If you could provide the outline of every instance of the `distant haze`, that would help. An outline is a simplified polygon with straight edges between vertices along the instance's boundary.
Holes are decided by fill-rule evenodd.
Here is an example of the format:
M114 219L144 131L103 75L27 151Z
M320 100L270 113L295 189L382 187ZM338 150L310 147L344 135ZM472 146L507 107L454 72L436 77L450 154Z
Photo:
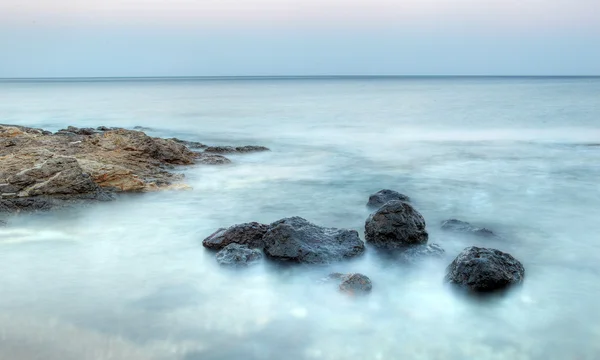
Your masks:
M600 75L600 5L597 0L349 0L114 0L92 1L66 0L0 0L0 77L195 76L294 75Z

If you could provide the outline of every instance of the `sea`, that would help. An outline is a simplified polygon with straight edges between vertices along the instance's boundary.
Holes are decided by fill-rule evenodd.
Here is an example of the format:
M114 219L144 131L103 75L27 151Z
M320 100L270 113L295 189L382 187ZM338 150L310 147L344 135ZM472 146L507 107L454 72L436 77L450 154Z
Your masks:
M54 131L67 127L142 126L149 135L180 138L212 145L264 145L272 151L230 156L233 164L221 166L198 165L178 168L190 190L124 195L114 202L8 217L8 226L0 229L0 360L280 360L492 359L497 360L600 359L600 77L257 77L253 78L35 79L0 81L0 123L32 126ZM266 223L297 215L321 226L356 229L363 240L368 196L381 189L392 189L407 195L426 220L430 241L446 249L444 257L407 266L383 260L370 249L356 260L321 266L274 266L268 262L239 272L220 267L201 241L220 227L251 221ZM483 297L464 294L443 283L447 265L467 246L489 247L510 253L526 268L525 283L505 293ZM368 296L351 297L320 281L331 272L359 272L371 278L374 288ZM492 230L499 236L489 239L442 231L439 224L446 219L460 219Z

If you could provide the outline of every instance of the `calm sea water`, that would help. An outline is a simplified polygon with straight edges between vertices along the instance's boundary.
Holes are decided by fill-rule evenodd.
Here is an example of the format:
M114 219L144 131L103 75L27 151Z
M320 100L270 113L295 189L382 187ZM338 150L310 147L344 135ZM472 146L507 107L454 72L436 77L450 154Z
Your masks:
M313 79L60 82L0 82L0 123L19 124L56 130L68 126L148 126L153 136L173 136L213 144L257 144L271 147L272 152L235 156L230 166L198 166L182 169L193 191L156 193L124 197L117 202L64 211L15 217L0 233L0 359L131 359L200 360L222 359L600 359L600 221L600 146L588 146L600 142L600 78L400 78L392 79ZM213 254L204 250L200 241L219 227L247 221L271 222L283 217L299 215L321 225L356 229L363 235L368 194L387 187L408 194L427 220L431 241L445 247L447 258L407 268L383 263L369 252L355 261L325 267L277 269L264 266L240 273L218 268ZM499 297L476 299L460 296L442 283L446 266L466 245L493 247L511 253L526 265L525 285ZM317 282L331 271L361 272L373 279L373 294L363 299L351 299ZM491 228L502 236L497 239L480 239L440 232L439 223L453 217Z

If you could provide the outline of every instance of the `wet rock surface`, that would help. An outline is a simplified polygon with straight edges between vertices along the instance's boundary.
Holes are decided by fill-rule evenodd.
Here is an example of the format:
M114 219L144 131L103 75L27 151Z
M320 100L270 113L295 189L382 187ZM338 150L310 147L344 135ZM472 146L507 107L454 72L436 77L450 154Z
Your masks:
M111 200L113 192L140 192L179 188L183 175L170 172L176 166L199 164L225 164L231 161L222 155L200 153L190 150L191 147L205 146L199 143L151 137L140 131L106 127L90 128L78 128L71 126L54 133L40 129L9 125L0 125L0 212L7 212L48 210L54 207L91 200Z
M331 273L326 280L330 280L339 282L339 289L340 291L350 295L364 295L370 293L372 289L372 283L370 279L365 275L358 273L343 274L341 273Z
M201 164L212 165L219 165L230 164L231 160L221 155L215 154L211 154L201 153L199 154L198 155L197 162Z
M314 264L328 263L358 256L364 252L365 247L357 232L353 230L321 227L312 223L300 217L293 217L280 220L271 224L263 239L265 246L264 250L267 256L273 259L303 263Z
M469 247L462 251L448 267L445 281L475 292L490 292L503 289L514 284L519 284L523 282L525 271L523 266L519 261L509 254L494 249L474 247Z
M367 206L372 209L378 209L386 203L390 201L395 200L407 202L410 202L410 198L407 196L395 191L387 189L383 189L371 195L370 196L368 201Z
M445 250L441 246L437 244L429 244L425 245L419 245L410 247L399 253L398 257L401 263L412 264L420 262L429 259L439 259L443 258L445 254Z
M268 230L269 226L255 222L249 223L237 224L227 228L222 228L203 240L203 246L213 250L220 250L231 244L245 245L251 248L263 249L265 245L263 238Z
M222 266L236 268L242 268L257 265L263 258L263 254L261 250L233 243L227 246L218 252L217 251L216 257L217 263Z
M441 227L442 230L455 232L460 233L470 234L485 237L492 237L496 236L494 232L486 228L482 228L474 226L467 222L455 219L451 219L442 222Z
M199 142L183 140L176 138L170 138L169 140L182 144L191 149L203 149L209 147Z
M425 228L426 224L422 215L408 203L396 200L392 200L385 204L375 212L369 216L365 224L365 239L367 243L381 250L394 251L401 251L411 246L427 244L428 238L428 234Z
M204 151L207 153L225 154L244 153L254 152L271 151L267 147L261 146L241 146L237 147L227 146L209 146L211 147L206 147Z

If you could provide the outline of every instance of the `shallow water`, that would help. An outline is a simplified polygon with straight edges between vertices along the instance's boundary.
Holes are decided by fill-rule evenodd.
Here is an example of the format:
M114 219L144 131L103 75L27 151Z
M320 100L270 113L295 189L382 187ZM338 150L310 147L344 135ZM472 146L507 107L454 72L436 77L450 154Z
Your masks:
M360 359L600 359L599 267L600 146L587 146L600 142L600 78L484 78L414 79L199 81L43 82L0 83L0 122L58 129L68 126L149 126L155 136L173 136L213 144L257 144L271 147L271 152L231 157L233 165L182 167L192 191L143 194L78 209L9 218L9 226L0 230L0 359ZM321 225L356 229L363 235L368 194L383 188L391 188L409 195L427 220L431 241L446 248L446 258L407 268L384 262L370 251L355 261L316 268L295 267L280 269L266 264L242 273L218 268L213 254L204 250L200 241L219 227L247 221L271 222L295 214ZM489 246L511 253L526 265L525 285L501 296L482 299L465 297L443 284L444 269L462 248L472 245ZM332 271L361 272L373 279L373 293L365 298L349 298L317 281ZM439 222L455 217L496 230L500 238L483 239L441 232Z

